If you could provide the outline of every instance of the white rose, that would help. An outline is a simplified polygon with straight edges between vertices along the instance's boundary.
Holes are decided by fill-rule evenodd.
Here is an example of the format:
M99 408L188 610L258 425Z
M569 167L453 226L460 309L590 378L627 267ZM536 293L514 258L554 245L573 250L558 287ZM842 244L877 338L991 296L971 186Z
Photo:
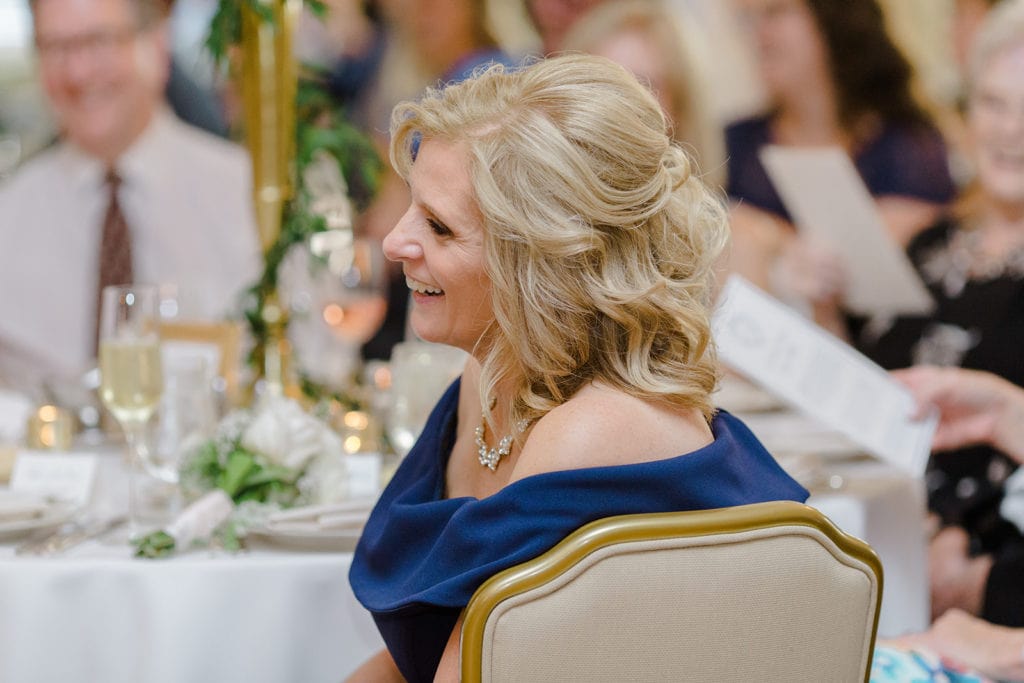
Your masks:
M318 457L310 463L303 478L299 482L299 487L310 504L325 504L342 502L348 499L350 494L350 474L346 463L347 457L338 452Z
M300 472L313 456L336 450L341 451L341 439L319 420L305 412L298 403L284 397L266 397L261 402L251 422L242 435L241 444L246 449L261 454L272 463Z

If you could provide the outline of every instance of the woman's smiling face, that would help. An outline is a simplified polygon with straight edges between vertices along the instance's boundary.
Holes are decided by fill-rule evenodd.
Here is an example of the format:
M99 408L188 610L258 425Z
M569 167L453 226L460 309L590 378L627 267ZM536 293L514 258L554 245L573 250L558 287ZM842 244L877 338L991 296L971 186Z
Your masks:
M423 139L408 177L412 200L409 208L383 242L385 255L391 260L401 262L412 297L411 324L416 334L424 340L452 345L470 352L494 318L491 295L491 284L484 267L484 232L483 219L476 201L469 173L467 150L459 144L437 139Z
M972 88L968 119L974 150L976 168L980 184L991 197L1002 203L1013 206L1018 210L1024 209L1024 42L1018 42L992 55L979 70Z

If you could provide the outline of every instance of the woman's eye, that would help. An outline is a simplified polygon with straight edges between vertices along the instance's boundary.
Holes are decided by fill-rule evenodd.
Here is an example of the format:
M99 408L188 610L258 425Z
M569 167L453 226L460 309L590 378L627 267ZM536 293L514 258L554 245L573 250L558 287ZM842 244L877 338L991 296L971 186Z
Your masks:
M447 226L433 218L427 218L427 222L433 232L439 236L449 236L453 233Z

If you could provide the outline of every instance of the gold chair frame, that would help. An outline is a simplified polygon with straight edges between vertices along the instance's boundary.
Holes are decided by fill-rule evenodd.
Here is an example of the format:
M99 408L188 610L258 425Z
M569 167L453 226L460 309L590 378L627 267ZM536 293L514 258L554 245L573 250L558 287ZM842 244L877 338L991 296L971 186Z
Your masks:
M541 556L496 574L483 584L472 597L465 612L461 640L461 680L465 683L479 683L482 679L483 651L486 624L494 609L505 600L538 588L564 574L593 552L619 543L740 533L775 527L808 527L822 533L844 554L863 564L873 574L875 582L875 601L864 681L869 683L871 658L876 637L882 597L883 571L880 559L869 545L837 528L827 517L815 509L792 501L776 501L713 510L625 515L598 520L580 528Z

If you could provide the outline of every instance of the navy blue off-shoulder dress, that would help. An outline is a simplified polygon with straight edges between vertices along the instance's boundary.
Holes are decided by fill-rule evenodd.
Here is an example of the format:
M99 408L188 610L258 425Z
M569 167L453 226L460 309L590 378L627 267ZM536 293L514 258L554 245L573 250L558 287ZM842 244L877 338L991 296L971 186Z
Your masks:
M364 530L349 573L355 595L371 613L401 673L408 681L431 681L458 616L476 589L492 574L540 555L579 527L594 520L614 515L718 508L774 500L805 500L808 493L784 472L740 420L720 411L711 424L715 442L691 453L659 461L553 472L526 477L485 498L444 498L446 465L455 438L459 385L458 379L439 400L417 444L406 457L378 502Z

